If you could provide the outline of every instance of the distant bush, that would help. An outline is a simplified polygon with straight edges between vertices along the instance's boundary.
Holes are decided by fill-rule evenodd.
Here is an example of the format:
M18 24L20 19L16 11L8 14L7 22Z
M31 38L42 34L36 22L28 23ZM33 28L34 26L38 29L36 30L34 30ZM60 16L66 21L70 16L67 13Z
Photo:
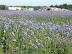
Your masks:
M0 10L5 10L5 5L0 5Z
M59 8L63 9L61 8L72 10L72 5L70 4L64 4L60 5L54 5L56 6L52 5L49 7L55 7Z

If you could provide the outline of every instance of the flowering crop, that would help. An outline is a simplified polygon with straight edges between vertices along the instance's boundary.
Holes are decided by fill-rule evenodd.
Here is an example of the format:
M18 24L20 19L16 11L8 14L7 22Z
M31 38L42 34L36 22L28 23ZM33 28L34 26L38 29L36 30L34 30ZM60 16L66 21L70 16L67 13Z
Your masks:
M16 11L0 10L0 54L4 54L2 53L7 54L42 54L40 53L45 54L72 54L72 11L46 11L48 12L44 11Z

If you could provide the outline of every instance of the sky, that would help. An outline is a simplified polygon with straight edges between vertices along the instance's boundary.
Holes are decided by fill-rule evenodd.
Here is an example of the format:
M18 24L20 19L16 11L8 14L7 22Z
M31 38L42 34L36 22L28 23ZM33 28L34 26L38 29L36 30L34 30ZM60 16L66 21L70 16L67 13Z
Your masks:
M0 5L15 6L46 6L55 5L68 4L72 4L72 0L0 0Z

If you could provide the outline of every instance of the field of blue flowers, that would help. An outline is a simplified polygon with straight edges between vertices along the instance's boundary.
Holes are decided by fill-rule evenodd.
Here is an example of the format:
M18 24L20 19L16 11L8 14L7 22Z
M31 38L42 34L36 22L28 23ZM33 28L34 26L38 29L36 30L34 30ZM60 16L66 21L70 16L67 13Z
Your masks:
M72 54L72 11L14 11L4 10L0 10L0 54Z

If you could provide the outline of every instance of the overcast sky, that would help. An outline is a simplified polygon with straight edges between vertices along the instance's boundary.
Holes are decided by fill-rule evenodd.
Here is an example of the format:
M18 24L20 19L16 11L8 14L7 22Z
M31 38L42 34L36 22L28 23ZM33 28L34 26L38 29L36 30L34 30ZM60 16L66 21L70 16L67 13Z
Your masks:
M58 5L67 3L68 4L72 4L72 0L0 0L0 6L2 3L2 5L15 6L45 6L56 5L57 4Z

